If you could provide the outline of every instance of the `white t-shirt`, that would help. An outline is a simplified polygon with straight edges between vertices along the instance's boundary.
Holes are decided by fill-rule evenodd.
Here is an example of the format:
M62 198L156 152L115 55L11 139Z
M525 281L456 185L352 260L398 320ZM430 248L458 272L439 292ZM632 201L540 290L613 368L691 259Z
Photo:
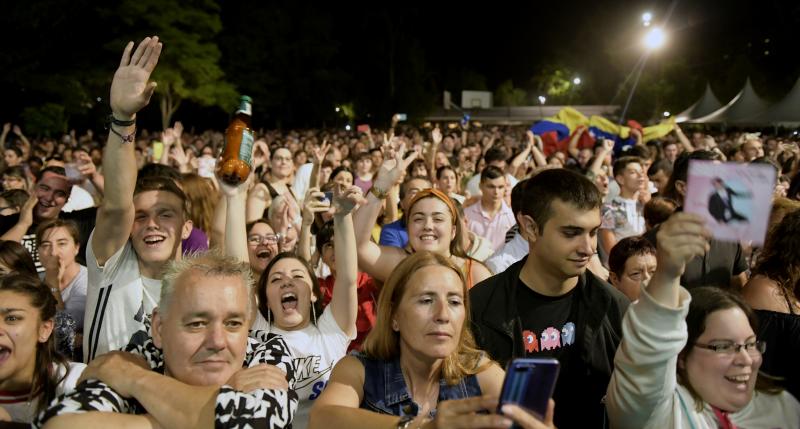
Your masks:
M64 303L65 309L73 318L77 323L77 330L82 332L84 319L86 302L88 279L88 271L86 267L79 265L79 272L68 286L61 291L61 296Z
M310 182L313 165L312 163L307 163L300 166L295 173L295 178L292 187L294 193L295 191L295 196L301 206L306 193L310 186Z
M28 402L28 392L21 393L17 392L6 392L0 391L0 406L8 412L13 422L26 423L32 422L37 413L36 410L40 396L35 398L32 401ZM74 363L70 362L68 365L69 369L59 365L57 369L57 378L62 378L67 370L67 376L56 387L56 397L63 394L72 392L75 388L78 379L87 365L80 363Z
M617 241L627 237L636 236L645 232L645 221L643 215L643 205L636 200L625 199L621 197L616 197L608 203L603 205L601 209L602 220L601 229L607 229L612 230Z
M314 400L319 397L331 374L334 365L345 356L350 342L356 336L349 337L340 328L330 311L326 308L318 320L317 325L311 324L300 330L294 331L285 331L276 327L271 327L270 332L281 335L287 343L294 358L295 374L295 389L299 398L299 405L293 421L293 427L297 429L303 429L307 427L310 410Z
M494 274L498 274L504 271L510 266L522 259L529 253L529 244L517 231L512 240L506 243L488 259L484 262L487 266Z
M69 198L67 202L62 209L63 212L70 212L89 208L95 206L95 201L91 194L80 185L76 185L72 187Z
M109 259L103 267L99 267L92 247L93 232L90 238L86 256L89 281L88 284L83 339L84 361L88 362L100 355L113 350L118 350L126 346L134 333L144 328L144 316L151 314L160 301L161 280L144 278L140 273L137 256L131 244L130 240Z

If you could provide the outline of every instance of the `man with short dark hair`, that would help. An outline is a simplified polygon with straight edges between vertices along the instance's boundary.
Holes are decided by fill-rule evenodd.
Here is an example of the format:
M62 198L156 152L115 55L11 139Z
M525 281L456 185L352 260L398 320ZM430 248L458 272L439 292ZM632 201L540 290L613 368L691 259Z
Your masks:
M61 211L70 197L72 186L66 176L64 168L52 166L42 169L37 176L37 181L29 200L18 213L0 217L0 239L20 242L32 255L38 272L44 272L44 268L39 260L38 248L36 241L36 229L40 223L57 218L66 219L75 221L78 227L80 239L80 252L77 260L83 261L85 257L85 248L91 232L94 227L97 208L91 208L65 213Z
M529 244L529 255L503 272L480 283L471 289L473 331L479 348L487 351L493 359L503 365L517 357L552 357L559 360L561 369L554 396L556 404L567 404L556 408L555 422L558 427L600 427L603 421L603 398L613 370L613 358L621 336L621 321L629 303L628 298L586 269L596 251L597 232L601 224L600 209L602 199L597 187L584 176L565 169L550 169L539 173L528 181L524 188L520 212L517 216L520 232Z
M469 230L476 234L489 240L493 251L497 251L505 242L505 234L515 223L513 212L504 199L506 192L507 182L502 169L489 165L482 171L480 180L481 200L463 209Z
M484 158L487 167L490 166L495 166L504 172L506 171L508 155L504 149L500 147L492 147L485 153ZM480 196L481 192L480 187L481 175L479 172L469 180L466 186L466 190L470 195L472 197ZM505 174L509 188L509 189L513 188L519 181L512 175L507 173Z
M642 190L646 178L640 158L626 156L615 161L613 168L614 177L620 188L620 194L612 199L609 203L603 205L601 210L602 222L600 233L600 244L607 256L611 249L620 239L641 234L645 231L643 212L643 205L639 200L639 192L648 192Z
M661 159L651 165L647 172L647 174L650 180L655 186L658 192L652 196L659 196L663 193L670 176L673 170L673 163L665 159Z

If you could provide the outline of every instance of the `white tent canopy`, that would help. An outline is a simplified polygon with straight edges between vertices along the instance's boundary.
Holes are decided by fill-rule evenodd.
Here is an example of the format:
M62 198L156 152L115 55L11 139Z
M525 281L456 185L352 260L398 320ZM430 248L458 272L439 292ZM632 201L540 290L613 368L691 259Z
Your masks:
M701 98L684 111L675 116L676 122L680 123L685 122L708 115L723 107L722 103L717 98L713 93L709 84L707 84L704 92Z
M713 124L715 123L733 125L749 125L759 123L753 119L767 110L768 103L759 97L754 90L748 78L743 89L726 105L707 115L696 119L690 120L687 122Z

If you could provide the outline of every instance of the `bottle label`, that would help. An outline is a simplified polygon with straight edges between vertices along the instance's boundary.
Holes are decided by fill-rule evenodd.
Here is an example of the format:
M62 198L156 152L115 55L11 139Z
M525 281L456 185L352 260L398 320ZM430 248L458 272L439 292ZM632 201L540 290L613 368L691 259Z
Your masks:
M252 153L252 147L254 143L254 139L252 131L248 129L244 129L242 132L242 136L239 154L239 159L243 161L247 164L252 167L252 161L251 163Z
M242 101L239 107L235 113L235 114L242 113L243 113L249 116L252 116L252 109L251 104L245 101Z

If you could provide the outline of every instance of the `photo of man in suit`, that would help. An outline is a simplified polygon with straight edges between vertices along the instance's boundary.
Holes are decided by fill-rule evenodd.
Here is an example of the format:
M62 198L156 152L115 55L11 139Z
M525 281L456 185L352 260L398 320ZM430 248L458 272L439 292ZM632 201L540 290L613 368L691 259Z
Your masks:
M733 221L742 222L749 222L749 219L736 211L733 206L733 197L744 198L749 198L753 196L750 192L736 191L727 185L720 177L716 177L711 180L715 190L709 197L708 211L717 222L726 224Z

